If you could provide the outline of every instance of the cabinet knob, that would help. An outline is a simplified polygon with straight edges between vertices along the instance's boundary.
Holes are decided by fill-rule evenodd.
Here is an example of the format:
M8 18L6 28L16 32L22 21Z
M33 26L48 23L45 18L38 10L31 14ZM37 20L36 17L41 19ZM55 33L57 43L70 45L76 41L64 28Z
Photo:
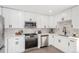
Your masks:
M62 40L58 40L59 44L61 41Z
M75 41L71 40L69 41L73 42Z
M54 36L51 37L54 38Z
M16 41L16 45L17 44L20 42Z
M68 46L70 46L70 43L68 41Z
M16 40L19 40L17 37Z

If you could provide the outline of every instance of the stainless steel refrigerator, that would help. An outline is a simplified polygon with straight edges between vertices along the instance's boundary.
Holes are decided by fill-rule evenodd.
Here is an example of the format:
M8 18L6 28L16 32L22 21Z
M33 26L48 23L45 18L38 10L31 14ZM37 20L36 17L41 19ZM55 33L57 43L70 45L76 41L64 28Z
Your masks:
M0 15L0 52L5 52L3 51L4 47L4 20L3 16Z

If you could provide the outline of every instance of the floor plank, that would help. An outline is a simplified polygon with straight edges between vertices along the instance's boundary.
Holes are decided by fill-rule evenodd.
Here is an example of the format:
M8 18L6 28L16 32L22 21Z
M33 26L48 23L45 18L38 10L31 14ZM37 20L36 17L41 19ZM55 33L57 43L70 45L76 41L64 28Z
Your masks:
M63 53L63 52L56 48L52 46L48 47L41 48L40 49L38 48L34 48L28 49L24 52L27 53Z

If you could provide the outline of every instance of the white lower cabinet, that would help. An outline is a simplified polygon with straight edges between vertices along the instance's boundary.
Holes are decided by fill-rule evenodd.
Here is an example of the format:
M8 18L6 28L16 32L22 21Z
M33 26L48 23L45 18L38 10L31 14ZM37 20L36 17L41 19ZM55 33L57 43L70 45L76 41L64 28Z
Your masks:
M24 52L25 50L25 41L24 36L18 36L16 37L12 37L8 39L7 40L7 53L15 53Z
M77 44L75 39L71 38L73 39L69 38L68 43L68 52L73 52L71 53L77 52L76 48L77 48L76 44Z
M59 44L58 40L56 36L54 36L54 40L53 45L54 46L57 48L59 48Z
M50 34L49 39L49 45L51 45L57 48L63 52L70 53L75 53L75 52L79 51L78 47L78 43L76 42L79 41L73 38L66 37L57 35L53 35L53 39Z
M68 40L67 37L59 36L57 38L59 42L60 39L59 45L58 43L59 47L58 47L61 51L66 52L68 51L68 47L67 44Z
M64 52L66 49L67 45L65 44L67 44L65 38L63 38L60 36L55 35L54 38L54 42L53 46L54 46L60 50Z
M49 47L51 45L53 45L54 41L54 35L53 34L49 34L49 38L48 43Z
M76 51L76 43L75 39L70 38L62 36L56 36L56 38L58 41L59 42L55 44L57 44L57 48L64 52L69 53L77 52Z
M68 52L68 39L65 37L63 37L62 40L62 45L61 43L62 47L61 50L64 52Z

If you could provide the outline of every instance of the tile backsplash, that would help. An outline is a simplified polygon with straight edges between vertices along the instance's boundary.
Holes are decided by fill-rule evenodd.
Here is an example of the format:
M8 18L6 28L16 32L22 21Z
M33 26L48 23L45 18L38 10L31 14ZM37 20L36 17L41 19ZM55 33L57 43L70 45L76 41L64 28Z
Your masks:
M72 26L71 28L72 22L71 20L64 20L66 21L61 21L57 23L57 33L63 35L64 35L64 32L63 31L65 26L66 30L68 36L72 34L71 33L70 31L72 31Z
M66 21L61 21L57 23L57 28L56 33L59 34L64 35L63 31L63 27L66 27L66 31L68 36L73 36L73 34L76 34L77 37L79 37L79 29L75 29L71 26L73 26L72 21L73 20L64 20Z
M15 35L15 33L21 30L23 30L23 34L30 33L38 33L38 30L41 30L42 33L46 33L47 31L47 34L49 30L46 28L6 28L5 31L5 37L8 36Z

